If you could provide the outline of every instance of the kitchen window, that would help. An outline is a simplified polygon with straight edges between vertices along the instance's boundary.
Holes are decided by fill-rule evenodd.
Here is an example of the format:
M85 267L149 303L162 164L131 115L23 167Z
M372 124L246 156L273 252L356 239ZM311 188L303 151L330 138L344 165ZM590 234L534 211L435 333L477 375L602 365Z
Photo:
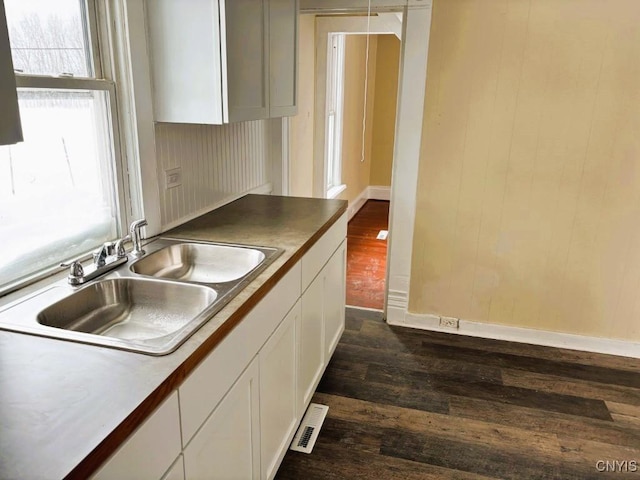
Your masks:
M104 242L118 237L127 221L126 214L125 175L118 148L114 84L103 77L98 40L95 0L4 0L17 87L24 142L16 145L0 147L0 236L4 253L0 257L0 292L11 290L12 286L57 268L60 262L84 255Z

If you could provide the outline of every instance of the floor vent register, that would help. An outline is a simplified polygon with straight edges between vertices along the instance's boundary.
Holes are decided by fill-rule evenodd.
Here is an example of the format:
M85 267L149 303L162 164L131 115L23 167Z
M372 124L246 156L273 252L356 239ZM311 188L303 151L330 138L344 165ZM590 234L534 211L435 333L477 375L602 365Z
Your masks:
M324 405L311 403L308 408L304 417L291 443L290 450L306 453L311 453L319 434L321 428L328 411L329 407Z

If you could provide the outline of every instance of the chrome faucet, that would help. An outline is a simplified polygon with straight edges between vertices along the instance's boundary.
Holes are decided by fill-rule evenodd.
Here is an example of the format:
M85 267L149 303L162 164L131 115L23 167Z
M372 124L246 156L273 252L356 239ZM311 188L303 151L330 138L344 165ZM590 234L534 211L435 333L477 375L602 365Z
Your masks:
M140 257L145 253L141 246L141 228L147 225L145 218L131 223L129 230L131 234L124 236L115 242L106 242L97 250L93 254L93 263L85 268L76 260L66 263L61 263L60 267L70 267L68 278L69 284L75 286L81 285L125 263L128 259L124 244L128 241L132 241L133 247L131 255L135 257Z

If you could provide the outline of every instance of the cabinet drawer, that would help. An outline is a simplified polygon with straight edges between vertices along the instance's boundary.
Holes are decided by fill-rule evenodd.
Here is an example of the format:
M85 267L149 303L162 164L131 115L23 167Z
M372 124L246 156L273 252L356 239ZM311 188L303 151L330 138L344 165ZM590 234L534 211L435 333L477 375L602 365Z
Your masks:
M336 222L316 243L305 255L301 261L302 265L301 290L304 292L345 238L347 233L347 215L346 211Z
M300 262L298 262L278 283L204 360L179 387L183 445L186 445L263 345L300 296Z

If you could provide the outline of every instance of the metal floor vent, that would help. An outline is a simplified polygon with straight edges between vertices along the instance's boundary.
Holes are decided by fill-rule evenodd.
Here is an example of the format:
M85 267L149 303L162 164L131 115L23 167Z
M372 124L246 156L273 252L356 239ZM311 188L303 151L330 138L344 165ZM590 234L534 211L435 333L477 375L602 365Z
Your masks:
M329 407L324 405L311 403L308 408L304 417L291 443L290 450L302 452L307 454L311 452L319 434L320 430L328 411Z

